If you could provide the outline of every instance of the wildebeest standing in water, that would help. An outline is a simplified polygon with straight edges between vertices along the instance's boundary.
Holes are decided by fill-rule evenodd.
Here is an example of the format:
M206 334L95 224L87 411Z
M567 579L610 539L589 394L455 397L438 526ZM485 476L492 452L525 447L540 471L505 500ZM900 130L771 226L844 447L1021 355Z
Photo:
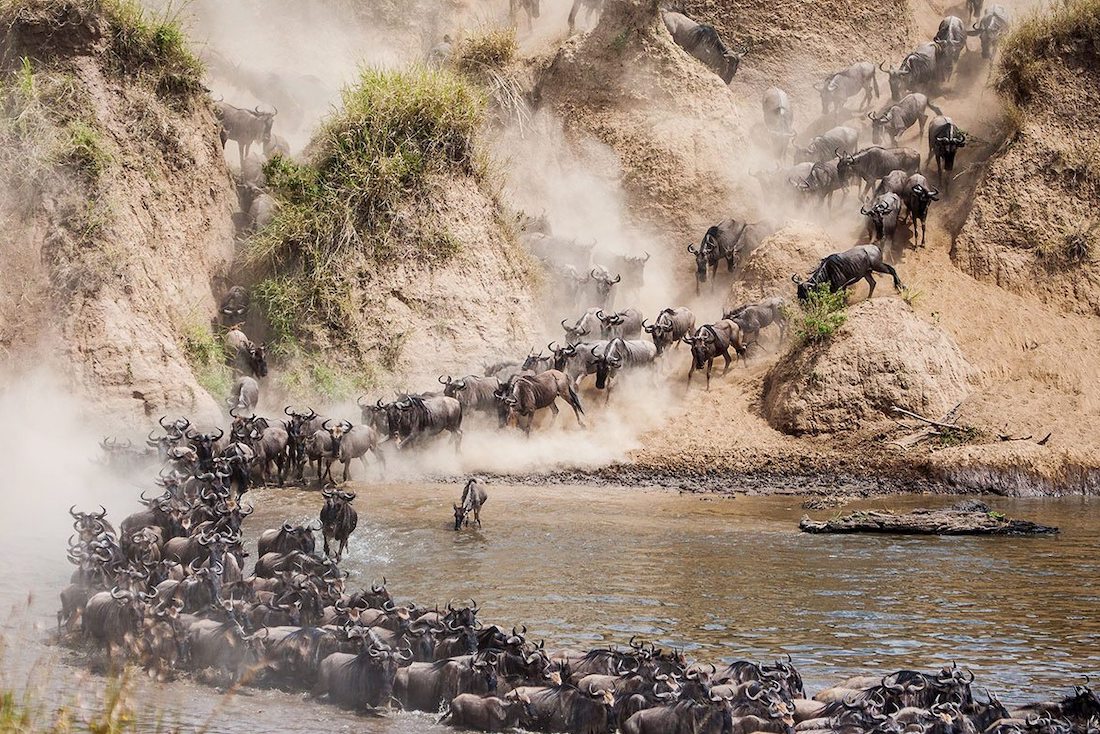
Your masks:
M330 538L336 541L337 545L334 559L339 562L348 545L348 540L351 534L357 526L358 516L351 503L356 497L355 493L346 491L323 489L322 493L325 499L320 515L323 535L323 548L325 555L331 557L330 544Z
M454 530L458 531L464 525L468 527L470 521L468 517L471 513L479 529L482 525L480 518L480 511L487 499L487 492L477 478L471 478L466 484L459 504L454 504L453 508L455 521Z
M743 58L750 48L745 46L736 52L729 50L713 26L698 23L681 13L661 10L662 18L667 29L675 42L688 53L700 61L722 78L727 85L731 83Z
M870 290L868 298L872 297L875 287L874 272L888 274L892 277L895 290L900 291L903 287L895 269L884 262L881 250L876 245L860 245L843 252L832 254L822 259L812 274L802 281L798 275L792 275L792 280L797 286L797 294L799 301L806 301L812 292L821 285L827 284L830 291L834 293L849 287L861 279L866 279Z

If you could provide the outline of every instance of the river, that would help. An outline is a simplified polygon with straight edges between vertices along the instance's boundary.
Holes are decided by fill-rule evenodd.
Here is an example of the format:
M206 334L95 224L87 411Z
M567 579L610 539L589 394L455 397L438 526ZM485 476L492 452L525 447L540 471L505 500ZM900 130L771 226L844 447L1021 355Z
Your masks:
M997 511L1062 527L1057 537L977 538L806 535L797 530L801 499L793 496L710 497L636 488L490 485L483 530L452 531L451 503L462 489L452 484L355 485L360 521L344 563L355 586L386 576L394 597L428 603L473 598L481 605L481 618L506 626L522 622L549 647L593 647L638 635L708 661L792 655L811 691L850 675L902 668L934 669L955 659L972 667L981 683L1011 703L1057 695L1084 673L1100 670L1100 617L1097 613L1100 547L1094 518L1100 499L990 499ZM404 713L387 720L365 720L292 694L264 690L223 697L207 686L184 681L161 685L139 682L140 697L169 721L188 725L211 719L208 731L314 731L320 726L375 732L425 732L435 728L428 717ZM62 536L53 557L14 558L3 600L13 611L5 625L7 685L19 685L34 661L34 680L60 699L103 682L94 675L89 680L70 652L44 644L65 575ZM315 518L322 500L317 492L265 489L250 494L258 510L245 524L251 547L259 529ZM856 503L847 508L940 506L952 498L901 496Z

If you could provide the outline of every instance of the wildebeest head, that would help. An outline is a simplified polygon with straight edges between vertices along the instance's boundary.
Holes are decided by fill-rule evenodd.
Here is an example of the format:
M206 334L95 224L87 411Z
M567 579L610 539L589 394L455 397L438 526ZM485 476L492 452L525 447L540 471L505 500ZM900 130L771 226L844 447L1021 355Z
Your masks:
M591 356L588 361L589 369L595 370L597 389L605 389L609 379L614 371L623 365L621 358L608 355L610 344L604 348L603 354L598 354L596 345L590 348Z
M277 108L273 107L271 112L261 111L258 105L252 112L256 117L262 120L263 127L260 141L265 144L270 142L271 138L274 119L278 112Z
M954 170L954 165L956 154L959 148L965 147L966 143L966 134L956 128L954 124L950 124L945 127L942 133L938 135L935 139L937 150L943 157L945 170L950 171Z
M871 209L869 210L861 206L860 210L861 214L872 219L874 221L880 223L884 217L889 213L890 209L888 202L884 201L878 201L873 203Z
M834 149L834 155L838 158L837 169L838 179L842 181L847 181L851 171L851 167L855 165L855 156L839 149Z
M701 329L694 335L686 335L681 339L684 343L688 344L690 348L695 369L703 369L708 361L715 356L715 352L716 340L714 334L707 329Z
M917 183L911 190L911 208L915 209L916 216L923 216L927 209L931 201L938 200L939 191L933 188L929 189Z
M838 81L839 73L834 73L824 79L821 83L813 85L820 95L822 106L822 114L828 114L830 105L838 91Z
M889 84L891 91L891 96L894 101L900 101L908 83L909 78L912 72L903 61L901 68L886 68L884 62L880 62L879 69L889 77Z
M522 365L521 369L539 372L548 367L551 358L543 355L541 349L536 353L533 348L529 352Z
M335 456L340 452L342 440L352 428L352 424L346 420L342 420L334 425L330 427L331 420L325 420L322 425L322 429L328 432L331 440L332 452Z
M595 282L597 295L601 303L608 304L612 287L621 281L621 275L617 274L613 279L609 272L601 268L595 268L590 271L590 278Z
M197 457L198 468L205 470L209 469L213 467L213 445L224 436L224 430L218 428L216 437L213 433L200 433L193 431L189 431L184 435L191 443Z
M705 240L699 247L692 245L687 245L687 251L693 255L695 259L696 271L696 277L699 282L706 282L708 274L708 265L716 251L715 247L709 241Z
M557 342L552 342L548 344L548 349L552 352L551 363L552 369L563 371L567 364L568 360L576 354L576 344L568 344L564 346L555 346Z
M265 354L266 343L256 344L249 343L247 350L247 357L250 368L256 377L266 377L268 370Z
M867 115L871 122L872 128L872 142L877 145L881 144L884 130L886 125L890 122L890 114L877 114L871 111Z

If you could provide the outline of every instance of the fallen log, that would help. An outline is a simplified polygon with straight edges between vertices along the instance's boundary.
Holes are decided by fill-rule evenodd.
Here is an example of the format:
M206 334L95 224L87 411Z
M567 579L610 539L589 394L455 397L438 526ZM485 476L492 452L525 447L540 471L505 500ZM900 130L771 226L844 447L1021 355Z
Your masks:
M1058 527L1047 526L1029 521L1009 518L1002 513L992 511L981 502L968 501L955 506L941 509L917 509L907 513L895 513L889 510L864 510L818 522L804 515L800 523L800 530L809 533L842 534L863 533L937 535L1032 535L1058 533Z

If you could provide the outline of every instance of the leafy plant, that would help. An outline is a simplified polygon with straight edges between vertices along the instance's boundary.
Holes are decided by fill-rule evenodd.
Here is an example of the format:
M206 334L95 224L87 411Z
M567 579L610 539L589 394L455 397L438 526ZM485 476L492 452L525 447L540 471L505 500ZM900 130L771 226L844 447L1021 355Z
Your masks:
M803 345L820 343L831 337L847 320L847 295L845 291L831 292L827 284L821 284L809 293L808 298L801 304L801 310L789 314L797 345Z

